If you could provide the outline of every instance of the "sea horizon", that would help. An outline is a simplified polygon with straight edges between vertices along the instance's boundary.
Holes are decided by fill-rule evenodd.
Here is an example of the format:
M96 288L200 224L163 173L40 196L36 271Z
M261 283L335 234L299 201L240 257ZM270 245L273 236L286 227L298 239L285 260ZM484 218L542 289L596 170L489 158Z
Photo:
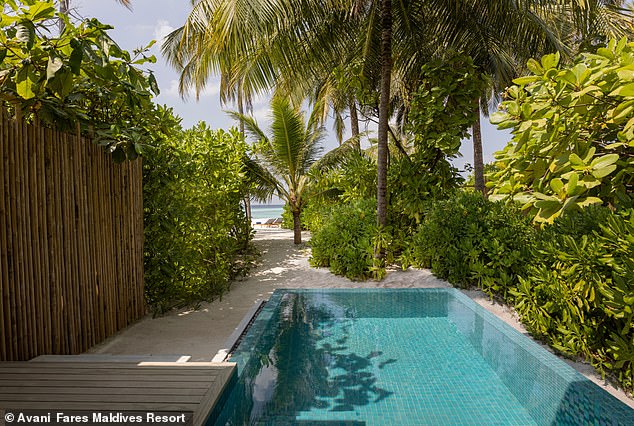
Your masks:
M259 219L280 218L282 217L283 209L284 204L259 204L255 205L251 204L251 213L252 219Z

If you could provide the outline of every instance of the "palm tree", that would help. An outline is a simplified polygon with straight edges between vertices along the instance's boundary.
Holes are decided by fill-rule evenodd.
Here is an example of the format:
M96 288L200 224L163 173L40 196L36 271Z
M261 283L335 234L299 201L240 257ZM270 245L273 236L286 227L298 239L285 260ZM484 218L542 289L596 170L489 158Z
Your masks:
M276 2L264 0L199 0L185 23L179 42L172 45L173 52L186 52L192 71L189 76L203 82L215 69L200 57L201 52L217 55L225 66L232 84L239 82L256 94L273 87L287 87L289 92L309 94L332 71L353 62L361 64L363 80L367 90L374 90L380 94L376 110L378 114L378 149L377 220L380 226L385 224L387 210L386 185L389 121L393 114L394 82L399 81L404 89L398 96L406 101L407 90L414 90L422 64L448 50L466 53L483 51L482 45L489 54L497 52L497 46L512 43L514 49L510 59L525 58L554 47L559 50L564 48L558 28L550 25L552 17L574 24L586 19L594 3L616 3L616 1L590 1L552 2L541 0L405 0L398 2L387 0L288 0ZM554 8L558 10L567 13L553 13Z
M280 97L274 97L271 102L271 123L269 135L264 132L253 118L236 112L229 112L232 116L244 123L246 132L256 140L255 149L255 158L246 159L247 169L257 187L253 195L264 202L274 194L285 201L289 206L293 215L294 233L294 244L301 244L301 213L305 203L304 195L308 182L307 174L310 167L316 160L321 149L320 144L325 135L325 129L321 126L316 125L314 113L306 123L303 112L293 107L288 100Z

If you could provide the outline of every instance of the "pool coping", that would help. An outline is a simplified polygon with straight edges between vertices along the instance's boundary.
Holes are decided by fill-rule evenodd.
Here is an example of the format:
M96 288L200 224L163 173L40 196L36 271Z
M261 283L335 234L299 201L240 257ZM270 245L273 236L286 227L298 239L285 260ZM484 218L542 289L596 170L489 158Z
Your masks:
M227 339L221 349L217 351L211 362L224 362L229 356L232 350L234 350L242 336L247 332L249 327L260 312L263 306L268 300L258 299L245 315L233 332Z

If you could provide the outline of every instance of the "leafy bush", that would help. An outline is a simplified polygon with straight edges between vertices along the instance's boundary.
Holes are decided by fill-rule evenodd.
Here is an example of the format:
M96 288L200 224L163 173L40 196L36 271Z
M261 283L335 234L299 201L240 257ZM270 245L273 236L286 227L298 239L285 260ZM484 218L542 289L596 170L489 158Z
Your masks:
M525 204L538 221L550 223L565 211L578 209L593 204L601 204L629 208L633 206L634 176L634 57L634 44L622 39L618 43L614 40L594 53L584 53L577 57L572 65L561 64L559 54L544 55L539 62L531 59L527 65L533 74L513 80L517 85L508 88L501 112L491 115L491 122L502 128L513 128L514 138L504 150L496 154L498 172L490 175L495 197L511 197Z
M374 264L374 239L377 235L376 214L376 200L360 200L349 204L334 206L327 218L324 225L313 234L311 239L312 255L310 262L312 266L323 267L329 267L332 273L345 276L351 279L366 279L371 275Z
M612 371L626 389L633 390L634 344L634 210L615 215L606 208L591 208L580 213L563 216L542 232L535 250L535 263L527 268L527 274L520 278L517 289L512 291L515 298L515 307L530 331L545 339L555 348L565 354L583 356L591 360L599 369Z
M417 266L430 267L436 275L462 287L476 285L482 288L490 294L498 294L506 298L508 290L517 283L517 277L525 274L525 268L531 257L530 247L535 239L535 231L528 220L513 206L487 201L479 194L463 192L457 192L455 196L445 200L434 201L430 203L425 217L412 241L410 262Z
M304 208L302 212L301 219L302 230L308 230L315 233L325 225L331 210L336 206L336 202L332 200L322 200L309 200ZM283 209L282 217L283 221L281 227L287 229L293 229L293 216L289 206L285 205Z
M7 1L0 13L0 99L16 113L30 119L35 116L49 125L74 130L76 123L80 123L82 131L112 154L115 161L135 158L142 153L142 146L153 142L155 134L162 125L161 112L153 103L151 98L159 93L157 82L151 71L142 70L140 66L157 61L147 51L151 45L131 53L120 48L108 34L111 27L93 19L88 19L76 25L65 16L56 12L55 1ZM51 36L50 26L56 26L60 18L66 27L60 36Z
M170 308L212 299L226 291L232 278L244 271L244 265L239 256L247 244L251 231L241 204L246 193L242 160L247 146L237 131L226 132L209 130L203 123L190 130L178 131L151 151L144 162L145 252L146 295L149 305L157 312L162 312Z

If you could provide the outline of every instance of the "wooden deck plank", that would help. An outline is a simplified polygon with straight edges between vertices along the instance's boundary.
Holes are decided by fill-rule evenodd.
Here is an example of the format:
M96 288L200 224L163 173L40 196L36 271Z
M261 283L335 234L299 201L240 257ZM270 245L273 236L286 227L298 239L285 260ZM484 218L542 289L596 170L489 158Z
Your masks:
M89 374L79 375L75 374L71 376L60 373L58 374L37 374L40 379L52 381L64 382L70 385L74 383L112 381L124 383L145 380L168 381L198 381L203 382L212 381L219 375L192 376L188 376L176 374L169 374L161 375L156 373L151 375L137 374L130 374L124 373L124 376L117 376L115 372L109 375L95 374ZM1 380L15 380L19 381L22 377L31 373L0 373Z
M131 395L127 394L106 394L98 393L70 394L51 393L47 394L24 394L12 395L6 394L2 395L2 400L8 402L12 401L57 403L58 402L87 402L124 403L130 400ZM142 403L174 403L178 404L183 403L201 403L203 398L207 394L187 395L162 395L151 393L145 394L134 394L134 401Z
M126 373L141 374L150 376L157 375L162 376L166 374L173 375L191 376L210 375L215 375L222 371L222 369L216 368L212 368L206 369L202 367L195 367L191 369L175 369L168 367L128 367L130 366L119 369L115 367L107 368L93 368L73 369L69 371L69 367L53 367L45 369L35 369L28 367L5 368L0 367L0 375L9 374L21 374L25 373L29 374L36 373L41 375L56 374L68 374L72 376L89 374L98 375L102 375Z
M160 385L162 388L180 388L185 387L207 389L208 387L207 382L195 382L191 381L187 382L176 382L178 381L170 382L163 382L157 380L153 381L136 382L127 387L138 388L152 388ZM29 387L42 387L51 386L51 381L34 379L32 380L2 381L2 385L10 386ZM100 384L102 388L120 388L121 386L120 382L105 382Z
M193 412L193 425L202 424L216 403L227 384L235 373L235 363L205 363L137 362L131 363L115 362L79 363L59 362L0 362L0 408L23 409L77 410L119 411Z
M225 370L222 379L213 382L201 402L201 409L194 413L193 422L195 424L203 424L209 414L213 409L220 396L229 383L233 374L237 372Z
M11 405L6 405L0 408L9 408L13 410L19 409L26 410L53 410L57 411L64 410L89 411L115 411L128 412L132 411L137 412L149 411L158 412L170 411L181 412L192 412L196 413L201 405L194 403L182 403L178 404L170 403L163 403L159 404L153 403L145 403L131 402L123 403L81 402L56 402L55 405L44 405L40 402L9 401Z

